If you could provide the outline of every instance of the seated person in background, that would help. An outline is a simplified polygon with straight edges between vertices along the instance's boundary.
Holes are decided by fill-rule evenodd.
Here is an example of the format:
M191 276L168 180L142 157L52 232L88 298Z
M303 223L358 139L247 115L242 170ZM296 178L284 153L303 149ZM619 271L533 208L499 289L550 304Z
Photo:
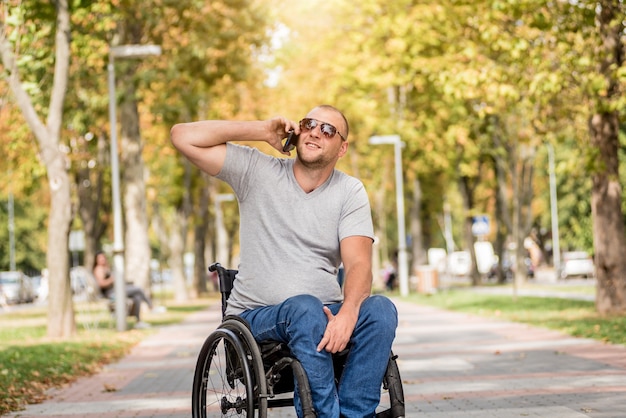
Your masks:
M110 299L114 297L114 288L115 280L112 274L106 255L101 251L96 253L94 261L93 274L103 296ZM145 328L151 325L140 320L140 312L141 302L145 302L152 310L152 302L145 294L141 288L130 284L126 284L125 291L127 297L133 300L132 311L129 313L136 318L135 328Z
M388 298L380 295L371 296L373 227L368 196L361 182L335 169L336 162L348 151L348 124L343 114L333 106L323 105L314 108L298 123L280 116L264 121L234 121L214 120L177 124L171 129L171 140L176 148L203 171L228 183L237 195L240 212L240 261L237 278L225 313L239 315L247 320L256 339L281 341L286 344L305 369L311 386L313 403L318 417L373 417L380 400L380 390L398 323L396 308ZM232 144L228 141L253 141L266 142L284 155L290 155L281 142L292 128L298 134L296 159L276 158L249 147ZM349 352L339 386L335 386L332 355L349 347ZM337 280L338 269L342 261L345 272L343 292ZM303 416L297 392L294 399L298 416Z

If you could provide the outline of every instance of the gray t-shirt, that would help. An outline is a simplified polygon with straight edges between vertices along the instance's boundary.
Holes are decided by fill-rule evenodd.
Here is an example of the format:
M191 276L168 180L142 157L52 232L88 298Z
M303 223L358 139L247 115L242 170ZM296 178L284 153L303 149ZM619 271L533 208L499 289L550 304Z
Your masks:
M216 177L228 183L233 189L239 201L240 219L240 263L236 282L229 299L227 314L237 314L249 309L278 304L290 297L303 294L314 295L326 304L342 301L342 293L336 277L341 260L339 241L350 236L364 236L374 238L369 200L363 184L355 178L335 170L325 183L310 193L305 193L296 181L293 171L294 160L269 156L253 148L228 143L226 157L222 170Z

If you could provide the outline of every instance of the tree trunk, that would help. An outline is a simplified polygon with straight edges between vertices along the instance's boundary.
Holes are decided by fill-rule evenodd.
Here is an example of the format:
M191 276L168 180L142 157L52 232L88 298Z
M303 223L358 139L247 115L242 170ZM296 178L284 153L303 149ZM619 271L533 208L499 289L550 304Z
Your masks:
M142 155L143 145L140 133L135 87L132 78L134 71L130 71L123 76L122 90L124 99L120 102L121 142L121 164L123 168L123 203L125 219L125 280L133 283L147 291L150 291L150 267L151 251L149 243L146 204L145 170Z
M471 214L471 212L474 206L474 197L473 195L474 191L470 184L470 178L463 176L459 180L459 187L462 197L464 208L464 213L466 214L463 226L463 238L465 242L465 246L470 253L471 265L470 274L472 285L476 286L480 284L480 277L477 266L474 244L474 236L472 232L472 224L473 220Z
M227 268L233 268L230 262L229 241L230 243L229 235L224 220L223 202L220 198L220 194L213 195L215 208L216 248L216 253L217 261Z
M231 221L226 223L226 229L228 240L228 263L232 268L236 268L238 264L239 259L234 257L234 250L236 241L235 237L237 236L239 229L239 222L232 222L234 216L231 215L227 218ZM237 209L236 203L232 205ZM232 206L230 209L233 210Z
M623 18L625 6L620 2L604 0L600 2L596 19L602 43L599 52L599 72L605 79L607 87L605 95L599 96L596 111L589 121L590 139L591 145L598 150L598 159L596 172L592 176L592 211L597 285L596 306L598 313L622 313L626 311L626 243L623 213L621 209L622 192L619 180L619 113L612 108L611 101L618 98L621 93L615 71L623 66L625 53L623 39Z
M84 266L91 271L95 257L95 253L99 250L97 246L106 229L107 223L103 221L100 215L102 208L106 213L110 213L110 206L103 203L110 201L103 198L104 188L104 169L107 159L105 158L107 150L106 143L103 137L98 137L97 146L97 163L94 170L87 165L80 167L77 172L76 185L78 196L78 213L80 217L85 235Z
M206 237L204 249L204 258L208 263L209 265L216 261L214 237L215 235L214 222L210 222L212 218L209 211L207 223L207 229L205 237ZM212 292L219 290L217 284L216 275L213 273L207 276L207 291ZM209 273L206 270L205 272L207 274Z
M101 226L103 225L100 219L99 214L100 201L102 194L101 175L93 175L87 167L79 169L77 174L76 185L78 196L78 213L80 217L85 237L84 241L85 243L83 264L87 269L91 271L97 250L97 244L102 231ZM95 181L90 181L92 176Z
M497 282L501 284L505 283L507 278L507 273L504 268L508 263L507 240L513 229L512 224L510 208L508 201L507 171L512 172L508 168L508 162L502 155L510 156L515 155L507 145L501 140L500 131L500 118L494 115L491 119L494 129L494 133L492 136L494 147L498 152L493 153L494 163L494 169L496 180L495 203L496 228L495 251L498 257L497 276Z
M67 0L56 1L57 10L55 40L55 68L46 126L42 123L33 104L20 79L20 75L12 44L5 36L4 24L0 20L0 53L5 70L9 75L7 80L25 119L38 142L42 160L46 166L51 196L48 229L48 247L46 259L49 277L48 336L52 338L67 338L73 336L76 330L69 275L69 256L68 252L69 232L72 219L70 181L66 159L59 146L64 104L68 81L70 54L70 16Z
M514 197L515 225L514 225L516 240L516 256L515 275L516 285L520 286L526 283L527 276L526 255L528 250L524 244L531 231L532 219L531 213L532 185L534 148L524 145L519 145L517 153L519 160L516 164L516 178L514 192Z
M152 203L152 212L151 227L155 234L159 243L159 256L158 260L159 264L159 272L163 272L163 267L166 263L164 262L169 259L169 236L167 232L159 204L155 198Z
M618 171L618 151L619 147L618 132L618 118L616 112L597 114L592 117L589 124L592 144L599 149L599 158L604 170L593 175L592 180L592 208L595 254L594 258L597 282L596 307L599 312L604 314L622 312L626 311L626 255L626 245L624 231L623 215L621 209L622 195Z
M48 336L52 338L64 338L74 336L76 329L69 272L69 260L68 247L70 226L72 221L70 190L70 179L65 164L65 156L58 150L53 161L46 162L51 194L51 202L49 218L48 239L48 248L46 260L49 273L48 320Z
M617 115L605 114L593 115L590 122L591 140L600 150L599 158L605 164L606 172L593 174L592 205L596 274L597 282L596 307L599 313L623 312L626 310L626 257L626 244L624 238L623 215L621 209L622 195L618 177L617 150L619 145L617 131Z
M523 248L523 233L521 230L521 198L520 173L518 161L520 151L518 146L512 154L511 165L512 208L512 241L515 246L515 259L513 264L514 296L517 297L519 287L523 284L524 280L520 261Z
M413 182L413 199L410 218L410 226L412 241L413 272L417 271L417 266L428 264L428 259L426 250L424 247L421 216L422 194L420 182L418 178L416 177Z
M189 297L187 289L184 265L184 236L182 232L183 226L186 222L187 216L180 208L175 213L170 232L168 245L169 253L168 263L172 273L175 300L179 302L187 301Z
M503 164L501 161L495 160L495 173L497 183L495 197L496 228L495 251L498 257L497 282L501 284L506 283L506 275L505 267L508 262L506 259L508 256L506 246L507 238L511 230L511 219L507 197L507 186L505 170L503 168Z
M194 229L194 274L192 283L191 294L192 298L207 292L207 281L208 273L205 258L206 236L207 236L209 215L209 189L206 174L202 172L201 176L202 182L202 187L200 187L200 195L196 209L196 225Z

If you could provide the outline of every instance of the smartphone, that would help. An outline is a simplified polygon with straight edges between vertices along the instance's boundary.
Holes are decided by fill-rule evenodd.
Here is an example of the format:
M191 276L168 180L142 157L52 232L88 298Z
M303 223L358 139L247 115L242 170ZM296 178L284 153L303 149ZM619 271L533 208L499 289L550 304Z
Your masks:
M289 152L293 150L295 148L299 135L296 135L294 130L290 130L286 141L283 147L283 152Z

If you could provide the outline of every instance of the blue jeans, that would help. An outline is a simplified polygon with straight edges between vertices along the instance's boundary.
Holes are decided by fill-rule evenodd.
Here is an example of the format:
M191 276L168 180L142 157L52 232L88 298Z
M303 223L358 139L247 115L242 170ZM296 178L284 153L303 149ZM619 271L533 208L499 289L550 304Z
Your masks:
M298 359L306 371L312 391L313 404L318 417L337 417L356 418L373 417L380 400L380 389L388 361L398 322L396 308L388 298L379 295L371 296L362 303L356 326L350 341L350 349L338 388L334 384L332 354L325 351L317 352L316 347L321 340L327 324L327 320L321 300L309 295L300 295L288 299L280 304L246 311L240 315L249 322L253 334L257 340L273 340L286 343L294 356ZM296 393L294 401L298 417L302 416L301 406ZM336 315L341 307L340 303L327 306Z

